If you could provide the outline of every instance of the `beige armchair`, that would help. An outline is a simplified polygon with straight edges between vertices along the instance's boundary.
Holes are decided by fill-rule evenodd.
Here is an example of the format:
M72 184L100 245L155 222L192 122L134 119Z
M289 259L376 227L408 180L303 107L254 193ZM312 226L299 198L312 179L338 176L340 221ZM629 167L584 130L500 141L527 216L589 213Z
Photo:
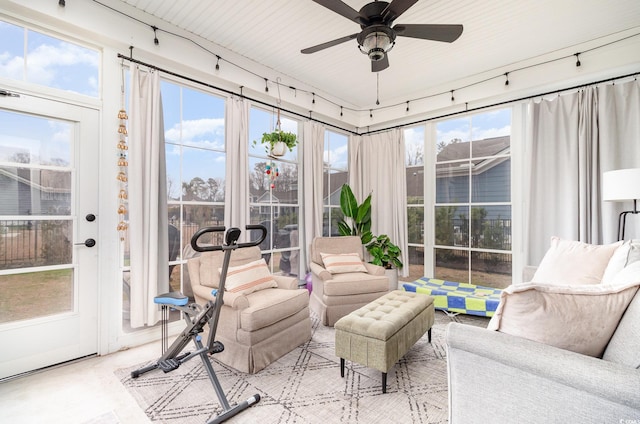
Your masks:
M224 351L215 355L215 359L242 372L255 373L311 338L311 322L309 316L309 298L307 290L298 288L297 278L273 275L278 287L264 289L248 294L224 291L224 305L221 310L215 339L223 343L225 347ZM218 288L220 277L218 269L222 267L224 253L219 251L205 253L188 261L190 283L197 303L203 305L213 298L212 289ZM234 250L231 255L229 267L243 265L261 258L261 252L258 246Z
M321 253L337 254L350 253L357 253L362 262L364 249L359 237L353 236L344 236L340 237L316 237L311 244L310 255L310 268L312 275L312 290L310 300L310 307L321 319L322 325L333 326L338 319L363 306L383 295L389 291L389 283L383 267L363 262L366 272L331 273L326 269Z

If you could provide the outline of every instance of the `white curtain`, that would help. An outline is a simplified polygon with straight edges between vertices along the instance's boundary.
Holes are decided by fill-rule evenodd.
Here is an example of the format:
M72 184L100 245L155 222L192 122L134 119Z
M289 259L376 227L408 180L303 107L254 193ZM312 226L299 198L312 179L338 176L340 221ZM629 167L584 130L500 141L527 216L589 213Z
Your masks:
M303 181L304 187L302 195L304 209L304 231L302 243L305 248L300 250L304 256L314 237L322 235L323 215L323 171L324 139L325 127L318 123L310 121L303 122L303 136L298 148L302 147L303 173ZM308 264L308 260L305 256L303 263Z
M365 136L351 136L349 143L349 177L350 185L357 199L361 203L371 192L372 216L372 230L375 235L386 234L402 251L401 260L406 265L401 271L401 276L408 276L408 253L406 186L405 153L404 133L400 128L384 132Z
M524 155L530 159L527 163L525 189L528 194L525 228L525 264L537 265L548 248L550 237L555 235L568 239L594 243L612 242L616 239L617 213L625 208L621 205L603 203L601 189L602 173L614 169L640 167L640 97L637 80L629 83L586 88L578 92L529 104L528 131Z
M599 132L602 141L601 158L601 172L613 170L632 168L640 168L640 81L633 80L629 82L620 84L610 84L599 88L598 114ZM618 214L623 211L633 210L633 202L602 202L602 209L604 242L616 241ZM628 215L626 224L625 239L640 238L640 215ZM640 181L629 181L629 184L638 185Z
M136 66L131 69L130 104L128 139L130 147L129 164L129 222L131 275L130 284L130 314L131 326L135 328L147 325L154 325L159 319L159 308L154 302L154 296L169 291L168 258L168 231L164 131L159 75L154 69L144 73Z
M248 232L245 231L245 226L250 223L250 213L249 200L250 194L249 179L248 156L249 116L250 102L237 96L229 96L226 101L225 124L226 164L225 220L226 228L235 227L242 229L241 241L249 241Z

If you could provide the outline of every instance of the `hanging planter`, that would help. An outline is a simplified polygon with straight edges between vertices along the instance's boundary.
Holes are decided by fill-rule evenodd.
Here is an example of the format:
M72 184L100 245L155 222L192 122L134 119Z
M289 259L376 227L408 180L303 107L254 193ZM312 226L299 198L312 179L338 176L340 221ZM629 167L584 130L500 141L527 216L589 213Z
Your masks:
M281 131L280 110L278 107L277 114L277 120L274 131L267 133L263 133L261 140L261 144L265 145L265 152L270 156L280 157L285 155L287 149L292 152L294 147L297 145L297 139L296 135L290 132ZM257 145L257 141L253 140L253 146Z
M268 155L280 157L285 154L287 150L292 151L297 144L297 138L295 134L277 129L270 133L264 133L260 142L265 146L265 151ZM253 144L256 145L257 141L254 140Z
M284 156L284 153L285 155L287 149L287 145L283 142L281 141L277 141L279 142L275 142L271 148L270 154L277 157Z

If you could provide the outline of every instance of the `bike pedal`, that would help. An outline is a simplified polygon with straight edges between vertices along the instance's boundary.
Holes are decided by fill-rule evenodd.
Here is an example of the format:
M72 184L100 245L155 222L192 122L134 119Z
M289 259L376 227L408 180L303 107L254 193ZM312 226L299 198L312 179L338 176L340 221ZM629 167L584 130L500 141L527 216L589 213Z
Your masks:
M180 366L180 362L174 359L166 359L168 360L163 360L158 362L158 367L165 373L167 373L176 369Z
M224 351L224 346L221 342L217 341L215 341L209 350L209 353L212 354L220 353Z

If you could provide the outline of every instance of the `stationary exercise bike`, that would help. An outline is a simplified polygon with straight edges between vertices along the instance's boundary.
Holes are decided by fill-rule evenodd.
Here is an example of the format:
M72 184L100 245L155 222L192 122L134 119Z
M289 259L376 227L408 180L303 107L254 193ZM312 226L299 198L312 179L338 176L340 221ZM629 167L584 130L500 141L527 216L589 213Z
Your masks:
M219 288L212 290L212 294L216 297L215 302L211 299L203 306L193 303L188 305L188 298L179 292L172 292L160 295L155 298L154 302L162 306L163 320L162 332L163 354L155 363L131 372L131 377L136 378L145 373L159 368L166 373L174 370L187 361L200 356L224 412L206 423L215 424L220 423L234 416L260 400L259 394L255 394L246 400L232 407L229 404L207 354L214 354L222 352L224 348L223 344L215 339L220 312L223 302L226 277L232 251L236 249L259 245L266 237L268 229L261 225L247 225L246 230L259 230L263 233L258 240L245 243L236 243L242 231L234 227L226 231L224 244L217 246L202 246L198 244L198 239L205 234L216 232L225 232L225 227L206 227L197 231L191 239L191 246L197 252L224 251ZM187 325L171 346L167 347L167 333L166 324L168 316L168 308L175 309L182 312ZM209 334L206 346L202 344L201 332L207 323L209 327ZM181 352L191 340L196 346L195 352Z

